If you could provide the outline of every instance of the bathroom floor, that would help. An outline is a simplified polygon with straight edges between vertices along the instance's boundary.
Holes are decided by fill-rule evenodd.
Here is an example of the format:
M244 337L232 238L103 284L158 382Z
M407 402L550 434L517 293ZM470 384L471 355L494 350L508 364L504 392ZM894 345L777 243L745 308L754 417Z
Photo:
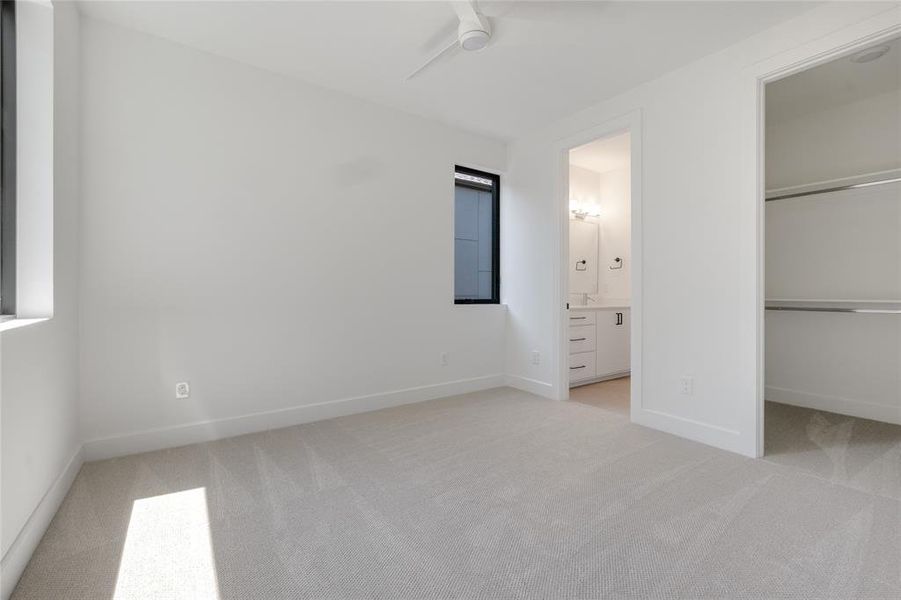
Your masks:
M628 416L630 412L630 391L631 377L626 377L620 378L577 387L570 389L570 400L586 404Z

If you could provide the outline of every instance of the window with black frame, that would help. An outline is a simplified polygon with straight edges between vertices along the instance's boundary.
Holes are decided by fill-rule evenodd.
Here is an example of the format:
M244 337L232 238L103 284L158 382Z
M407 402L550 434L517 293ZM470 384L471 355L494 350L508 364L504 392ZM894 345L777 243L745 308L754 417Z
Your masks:
M0 107L2 114L0 125L0 318L8 318L16 314L16 152L16 45L15 4L14 0L3 0L0 4L0 64Z
M500 302L500 288L499 195L500 179L498 175L459 166L455 167L455 233L454 242L455 304L496 304Z

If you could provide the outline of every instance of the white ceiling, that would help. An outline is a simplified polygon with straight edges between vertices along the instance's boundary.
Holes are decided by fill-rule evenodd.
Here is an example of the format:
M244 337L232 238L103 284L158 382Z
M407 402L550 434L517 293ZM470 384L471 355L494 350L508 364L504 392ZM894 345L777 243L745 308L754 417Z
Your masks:
M768 124L778 123L786 120L901 89L901 39L896 39L888 43L875 44L874 46L888 45L889 52L875 61L864 63L856 63L851 60L859 51L769 84L766 88L766 117Z
M625 133L616 136L600 139L570 150L570 164L599 173L623 169L630 166L630 133Z
M490 45L481 52L447 56L408 83L403 78L425 59L455 37L456 18L448 1L378 2L282 2L184 1L169 2L80 0L79 5L83 13L302 80L507 140L640 84L699 57L725 47L815 6L808 2L538 2L481 2L495 29Z

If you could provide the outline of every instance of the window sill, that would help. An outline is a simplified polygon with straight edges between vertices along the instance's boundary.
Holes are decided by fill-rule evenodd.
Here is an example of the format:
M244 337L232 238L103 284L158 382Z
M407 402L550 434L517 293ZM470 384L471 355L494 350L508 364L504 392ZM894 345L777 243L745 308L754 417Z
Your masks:
M7 317L2 317L0 320L0 332L3 332L36 324L43 322L48 321L50 317L36 318L31 318L27 319L23 318Z

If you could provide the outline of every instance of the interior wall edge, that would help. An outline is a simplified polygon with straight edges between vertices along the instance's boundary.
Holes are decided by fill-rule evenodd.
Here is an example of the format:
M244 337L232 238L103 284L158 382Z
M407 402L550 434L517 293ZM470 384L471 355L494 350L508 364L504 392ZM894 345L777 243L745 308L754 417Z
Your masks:
M84 442L85 461L93 461L170 448L292 426L431 400L505 386L506 380L503 373L472 378L316 403L207 421L203 421L135 432L91 440Z
M0 561L0 599L7 600L11 595L34 552L72 485L81 467L85 461L84 447L80 443L65 466L43 496Z

